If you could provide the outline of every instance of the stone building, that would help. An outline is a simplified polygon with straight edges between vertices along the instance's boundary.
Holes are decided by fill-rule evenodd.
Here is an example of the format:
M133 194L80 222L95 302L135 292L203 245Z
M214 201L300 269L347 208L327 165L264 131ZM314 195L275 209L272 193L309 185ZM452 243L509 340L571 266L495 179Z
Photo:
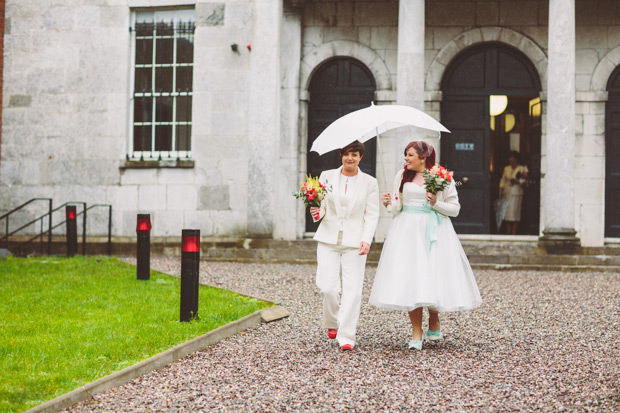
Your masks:
M290 195L305 174L338 164L337 156L307 153L312 141L329 122L352 110L375 104L402 104L420 108L442 122L452 133L440 137L407 127L381 135L380 151L374 138L367 145L364 168L378 177L381 189L388 191L394 173L402 166L402 151L408 140L428 139L437 147L441 163L456 171L463 212L454 222L459 234L497 234L493 208L499 179L510 150L516 150L530 170L523 206L522 235L598 247L620 237L620 216L613 207L620 201L620 120L620 2L609 0L320 0L6 0L4 41L0 191L0 214L34 197L52 197L56 205L69 201L113 204L114 236L133 236L137 211L153 214L153 236L178 236L182 228L198 228L203 236L254 238L300 239L313 230L301 204ZM508 104L501 113L490 115L491 94ZM383 240L390 218L383 216L376 239Z

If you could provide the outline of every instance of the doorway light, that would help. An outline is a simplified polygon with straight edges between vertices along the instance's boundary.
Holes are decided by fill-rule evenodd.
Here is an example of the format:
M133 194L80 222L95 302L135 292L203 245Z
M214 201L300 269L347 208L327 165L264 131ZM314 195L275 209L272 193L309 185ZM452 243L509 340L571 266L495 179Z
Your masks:
M514 127L516 122L516 119L514 114L509 113L505 115L505 130L506 132L510 132Z
M540 97L535 98L529 101L529 106L530 116L534 118L539 118L541 115L541 103Z
M506 108L508 103L508 99L506 95L490 95L490 116L496 116L504 112Z
M504 116L504 126L505 132L510 132L514 127L516 123L516 118L514 114L508 113ZM496 116L491 116L490 119L490 130L495 131Z

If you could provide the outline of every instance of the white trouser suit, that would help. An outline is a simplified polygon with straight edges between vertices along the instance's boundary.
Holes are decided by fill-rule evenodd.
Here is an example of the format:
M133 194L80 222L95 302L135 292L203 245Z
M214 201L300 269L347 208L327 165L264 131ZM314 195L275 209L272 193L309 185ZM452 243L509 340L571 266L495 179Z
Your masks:
M359 318L365 266L367 255L358 255L361 242L371 244L379 217L379 193L376 179L358 169L358 174L351 181L351 185L345 199L342 184L347 178L341 179L341 168L325 171L319 177L320 182L331 186L331 190L322 202L320 209L320 224L314 237L318 241L317 252L317 267L316 284L323 295L323 328L338 329L337 340L341 346L348 344L354 345L357 325Z

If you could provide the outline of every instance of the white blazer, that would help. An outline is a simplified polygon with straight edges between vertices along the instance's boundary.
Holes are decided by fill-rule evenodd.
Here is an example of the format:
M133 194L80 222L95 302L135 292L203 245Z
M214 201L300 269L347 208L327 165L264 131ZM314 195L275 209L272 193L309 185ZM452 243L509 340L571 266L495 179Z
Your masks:
M437 202L432 208L440 215L444 217L457 217L460 211L460 205L456 188L456 184L453 182L449 187L437 193ZM399 191L404 169L401 169L396 175L394 181L394 189L391 195L392 196L391 205L388 205L388 211L393 212L397 215L401 211L403 206L402 195Z
M358 169L358 173L353 195L344 216L340 204L340 176L342 167L331 170L323 171L318 180L324 184L331 185L332 189L322 201L320 209L320 215L321 223L315 234L314 239L320 242L336 245L342 222L343 226L342 245L358 249L362 241L371 244L379 220L379 197L378 184L376 179Z

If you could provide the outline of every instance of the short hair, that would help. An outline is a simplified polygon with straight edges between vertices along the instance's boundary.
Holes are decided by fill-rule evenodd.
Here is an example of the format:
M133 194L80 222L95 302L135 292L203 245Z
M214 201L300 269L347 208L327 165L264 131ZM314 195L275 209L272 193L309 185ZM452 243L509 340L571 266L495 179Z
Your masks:
M350 152L359 152L361 158L364 154L364 152L365 148L363 143L357 140L340 149L340 157L344 156L345 155Z
M520 156L519 152L512 150L509 154L509 158L512 157L518 162L520 162Z

